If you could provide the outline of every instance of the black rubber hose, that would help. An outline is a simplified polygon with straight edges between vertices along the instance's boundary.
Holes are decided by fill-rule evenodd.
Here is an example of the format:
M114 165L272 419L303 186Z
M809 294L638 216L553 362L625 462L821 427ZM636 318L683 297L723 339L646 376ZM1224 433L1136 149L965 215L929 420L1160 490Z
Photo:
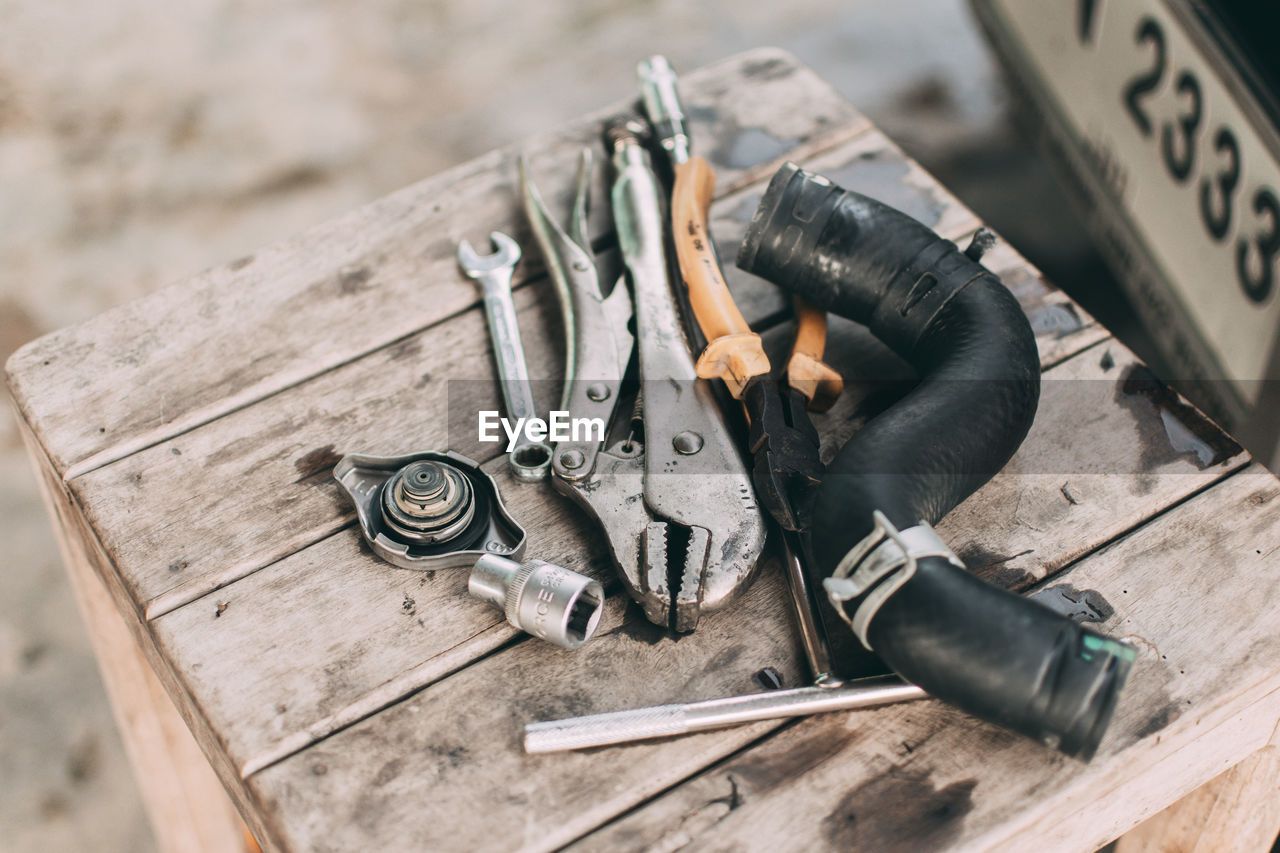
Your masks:
M810 545L819 577L830 577L846 554L873 531L873 512L880 511L900 532L924 521L932 525L1001 469L1021 444L1032 423L1038 402L1040 369L1034 336L1019 304L994 274L924 225L894 209L787 164L774 176L749 226L737 265L809 300L813 305L860 322L914 367L921 381L907 396L866 424L841 450L828 469L816 499ZM913 575L875 609L865 632L866 645L904 678L975 715L1036 738L1069 754L1090 758L1101 739L1134 656L1130 648L1082 626L1040 604L985 583L941 557L923 557ZM875 589L844 605L851 617Z

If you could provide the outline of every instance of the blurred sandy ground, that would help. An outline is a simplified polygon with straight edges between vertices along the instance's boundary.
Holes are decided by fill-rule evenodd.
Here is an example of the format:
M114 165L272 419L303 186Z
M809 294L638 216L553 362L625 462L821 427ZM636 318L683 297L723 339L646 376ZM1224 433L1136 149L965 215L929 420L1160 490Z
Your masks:
M1060 281L1090 276L1094 262L1062 204L1045 203L1055 192L1042 167L1010 130L1003 91L984 43L960 0L758 3L597 0L588 3L416 2L385 0L254 3L247 0L0 0L0 357L39 334L79 321L207 266L242 255L377 196L634 92L634 62L659 51L684 71L752 46L779 44L812 66ZM0 849L138 851L153 845L12 419L0 417L0 537L5 553L0 594Z

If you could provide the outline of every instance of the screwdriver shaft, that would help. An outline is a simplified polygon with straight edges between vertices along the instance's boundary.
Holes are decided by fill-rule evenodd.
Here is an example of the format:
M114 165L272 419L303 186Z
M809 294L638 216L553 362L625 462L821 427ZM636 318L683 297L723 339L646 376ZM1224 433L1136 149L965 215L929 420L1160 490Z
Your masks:
M698 702L619 711L554 721L537 722L526 725L524 744L527 753L544 753L631 742L713 729L750 722L872 707L924 698L924 691L892 675L845 683L838 687L808 686Z

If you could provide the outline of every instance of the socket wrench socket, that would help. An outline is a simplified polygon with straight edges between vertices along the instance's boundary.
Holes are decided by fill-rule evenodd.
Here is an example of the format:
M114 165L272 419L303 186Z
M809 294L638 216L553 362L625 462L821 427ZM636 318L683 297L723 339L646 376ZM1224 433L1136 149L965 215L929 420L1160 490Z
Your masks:
M603 611L604 594L600 584L589 577L540 560L530 560L523 563L486 553L478 559L469 577L468 590L472 595L501 609L511 625L534 636L567 649L577 649L590 639L597 627Z

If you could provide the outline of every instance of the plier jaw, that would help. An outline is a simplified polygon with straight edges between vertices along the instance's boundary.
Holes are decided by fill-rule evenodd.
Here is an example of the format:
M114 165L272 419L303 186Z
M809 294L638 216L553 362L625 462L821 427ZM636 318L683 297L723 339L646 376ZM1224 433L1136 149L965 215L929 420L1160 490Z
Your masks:
M819 434L807 414L809 402L801 391L790 385L781 387L767 375L754 378L746 389L742 398L750 419L748 442L754 461L752 477L757 496L764 508L786 531L801 532L808 529L812 521L812 506L823 474Z

